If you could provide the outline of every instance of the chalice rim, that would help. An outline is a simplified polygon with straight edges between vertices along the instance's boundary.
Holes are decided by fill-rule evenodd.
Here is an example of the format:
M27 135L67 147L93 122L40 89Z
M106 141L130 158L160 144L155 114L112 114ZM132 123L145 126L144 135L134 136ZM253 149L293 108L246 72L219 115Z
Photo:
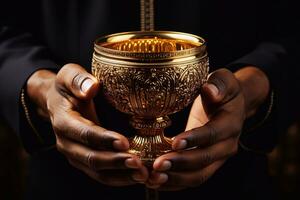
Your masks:
M124 32L116 33L97 38L94 43L94 48L95 56L103 56L115 59L126 60L133 60L137 62L160 62L166 60L170 60L188 57L190 56L203 55L203 57L206 53L206 45L207 43L204 38L193 34L183 32L171 31L132 31L128 32ZM195 45L195 46L187 49L174 51L164 52L137 52L118 50L106 47L107 44L112 43L120 42L132 39L140 39L147 36L158 37L162 39L176 39L185 41Z

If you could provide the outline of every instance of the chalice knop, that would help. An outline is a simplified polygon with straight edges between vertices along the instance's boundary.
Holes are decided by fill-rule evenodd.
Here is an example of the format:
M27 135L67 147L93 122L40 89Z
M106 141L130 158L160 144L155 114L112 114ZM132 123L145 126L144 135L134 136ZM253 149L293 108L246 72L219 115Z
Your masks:
M101 82L105 98L118 110L132 116L130 123L136 129L136 133L134 137L130 139L130 148L129 152L140 157L143 162L147 165L151 165L156 158L161 155L171 151L171 139L164 136L164 129L170 125L169 115L179 111L190 104L200 93L200 88L207 78L209 67L205 41L200 37L190 34L177 32L163 31L140 31L136 32L117 33L100 38L95 41L93 58L92 63L92 73Z

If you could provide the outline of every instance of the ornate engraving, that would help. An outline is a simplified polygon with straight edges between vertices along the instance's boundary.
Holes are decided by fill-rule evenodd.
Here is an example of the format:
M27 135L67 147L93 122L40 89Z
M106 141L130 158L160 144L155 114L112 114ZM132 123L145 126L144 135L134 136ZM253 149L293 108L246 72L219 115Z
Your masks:
M207 78L209 67L209 63L206 51L205 41L196 36L194 39L201 40L200 46L191 47L189 49L166 52L149 52L141 48L148 49L152 44L147 47L143 46L146 41L138 43L142 52L131 52L132 48L129 48L132 42L128 42L128 51L124 51L110 48L108 43L110 35L101 43L95 43L95 51L93 55L92 66L92 71L94 75L101 82L105 98L117 109L132 116L131 124L136 130L136 136L130 139L130 149L128 152L139 156L144 163L150 167L155 159L159 156L171 151L171 139L164 137L164 128L170 125L169 115L179 111L193 102L196 97L200 94L200 88ZM128 35L137 34L136 38L141 35L140 39L143 39L144 32L135 32ZM174 34L167 32L154 32L151 34L166 34ZM179 37L187 34L181 33L175 33ZM117 37L117 34L110 37ZM177 40L176 44L180 44Z
M177 65L170 67L131 67L101 63L93 59L93 73L103 85L104 93L106 97L115 108L122 112L133 115L145 118L155 118L171 114L179 111L192 102L199 94L201 85L205 82L208 72L208 58L207 57L197 62Z
M179 51L170 52L150 53L131 52L129 51L121 51L113 49L106 48L101 46L96 46L95 48L95 52L101 52L101 54L110 55L108 56L119 58L127 58L139 60L153 60L153 59L157 60L171 58L178 58L198 54L204 56L206 55L205 48L205 46L200 46L196 48L187 49Z

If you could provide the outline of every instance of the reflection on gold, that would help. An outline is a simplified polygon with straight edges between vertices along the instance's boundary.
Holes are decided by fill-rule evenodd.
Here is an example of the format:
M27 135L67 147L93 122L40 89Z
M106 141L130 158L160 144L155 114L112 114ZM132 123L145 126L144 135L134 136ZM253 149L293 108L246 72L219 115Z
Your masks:
M171 121L168 116L181 110L188 106L200 93L201 85L206 81L209 68L209 64L205 42L202 38L194 35L184 33L163 31L153 31L151 32L135 32L119 33L103 37L96 40L95 45L92 64L92 74L101 82L103 95L116 109L131 116L130 124L136 131L135 137L129 139L130 143L130 148L128 152L134 154L140 158L146 166L151 167L156 158L168 152L172 151L171 143L171 139L164 136L164 129L170 125Z
M143 53L154 53L167 52L171 52L189 49L200 45L202 45L198 43L198 45L192 43L187 41L181 40L170 39L166 39L155 37L154 38L132 39L127 40L119 42L111 43L106 44L105 47L121 51L125 51Z

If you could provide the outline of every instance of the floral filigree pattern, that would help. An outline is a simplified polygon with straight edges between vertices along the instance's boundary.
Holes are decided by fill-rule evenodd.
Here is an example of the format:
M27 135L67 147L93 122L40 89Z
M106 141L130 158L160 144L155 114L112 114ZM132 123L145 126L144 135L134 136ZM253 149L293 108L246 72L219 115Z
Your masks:
M208 70L208 56L192 63L185 63L168 66L155 66L136 67L132 66L107 64L94 59L92 64L93 66L93 73L99 80L102 84L106 98L113 104L113 106L122 112L133 115L145 118L155 118L171 114L179 111L192 102L200 92L200 88L207 78Z

